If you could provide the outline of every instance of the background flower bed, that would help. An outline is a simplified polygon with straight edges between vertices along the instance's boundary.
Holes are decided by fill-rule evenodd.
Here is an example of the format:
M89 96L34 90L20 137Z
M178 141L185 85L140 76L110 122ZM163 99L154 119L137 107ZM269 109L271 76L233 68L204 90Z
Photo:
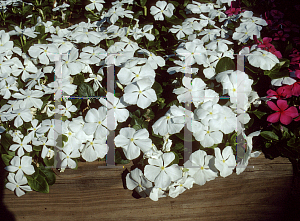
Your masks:
M159 45L157 51L159 55L159 51L162 50L168 52L168 51L172 53L176 48L177 44L175 44L176 40L174 35L173 34L174 40L174 44L172 44L172 39L168 39L164 38L164 34L159 33L161 34L155 36L159 37L162 43L161 42L161 47ZM141 123L143 128L148 126L144 124L143 126L144 122L138 122L139 118L140 120L142 115L143 116L145 117L141 119L148 119L149 116L151 120L150 113L146 113L142 114L138 112L140 111L133 112L137 109L133 107L132 106L132 111L129 107L130 112L133 113L132 117L134 121L126 122L123 124L126 125L129 123L132 125L137 125L138 127ZM157 86L156 89L156 93L159 94L161 93L162 98L166 97L170 98L170 101L175 100L176 100L176 96L172 93L170 85L166 84L166 85ZM171 104L166 100L161 100L163 99L159 100L159 105L155 107L152 108L153 112L157 113L157 109L163 108L164 106L169 107L165 104ZM21 47L23 43L23 50L25 50L29 48L30 44L25 43L20 39L21 40L20 44ZM82 103L76 107L80 108L81 110L85 110L86 109L88 105L87 106L84 102L80 102ZM193 146L194 150L200 149L199 148L199 143L194 141ZM175 143L182 142L180 138L172 137L173 142ZM122 160L124 160L124 156L122 156L122 151L121 151L117 153L119 153L121 157L119 159L124 163L128 161L123 161ZM157 82L163 82L163 76L160 77L159 74L158 75ZM163 26L164 27L162 23L157 23L161 25L156 29L160 30L164 30ZM94 103L89 105L91 108L96 107L98 108L99 104L98 105ZM80 78L82 79L74 79L74 83L78 82L78 83L82 81L84 78ZM153 120L159 119L161 117L160 115L156 115L154 119ZM113 42L107 42L107 47ZM69 17L67 11L65 17ZM261 88L262 88L260 84L256 87ZM92 20L95 19L97 20L99 18L93 18L91 17ZM151 47L151 45L147 45L147 42L146 45L147 46ZM173 79L171 77L171 80L176 80L175 78ZM270 85L265 83L262 85ZM101 91L100 93L95 95L101 95ZM209 154L211 150L207 150ZM142 16L140 21L143 21ZM164 45L167 44L166 48L162 46L166 46ZM141 17L142 15L143 11L141 11ZM158 69L158 73L160 72L160 69ZM173 97L169 96L171 93ZM146 7L150 8L149 7L148 4ZM264 78L268 79L270 78L266 77ZM163 115L163 113L161 110L161 114ZM136 127L136 129L141 129L137 127ZM143 161L139 161L142 163L143 165ZM181 162L179 160L179 163L183 163ZM180 16L180 12L179 15L176 16ZM149 16L150 15L148 15L147 20ZM264 82L266 81L262 81L260 82ZM106 91L102 91L102 93L104 92ZM254 125L253 128L255 129ZM160 92L163 91L163 93ZM256 147L256 145L253 146Z

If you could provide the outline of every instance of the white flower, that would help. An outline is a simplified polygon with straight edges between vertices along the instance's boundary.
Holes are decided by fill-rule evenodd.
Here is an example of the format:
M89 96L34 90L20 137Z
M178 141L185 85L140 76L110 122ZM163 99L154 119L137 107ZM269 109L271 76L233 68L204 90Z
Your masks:
M23 125L23 121L28 122L30 122L32 120L32 116L33 116L30 111L29 109L17 109L12 112L12 115L18 116L15 118L14 125L17 128Z
M145 152L143 157L144 159L147 158L158 159L160 156L161 154L162 156L163 152L159 150L160 151L158 151L156 146L153 144L152 145L151 149Z
M197 14L205 13L210 11L210 7L205 4L194 1L191 2L194 4L188 4L186 7L186 9L191 11L192 13Z
M159 198L166 197L166 191L165 193L166 188L154 187L153 187L150 193L149 198L154 201L158 201Z
M175 25L171 26L174 27L168 30L173 33L177 33L176 36L179 40L180 39L185 37L185 35L189 35L193 34L193 29L187 26Z
M237 28L236 27L234 34L233 32L232 38L233 40L237 40L242 43L246 43L249 39L253 40L253 36L256 35L258 39L260 36L260 30L263 28L260 26L256 26L256 25L251 23L249 24L240 23L242 24Z
M163 21L164 19L164 18L163 14L168 17L171 17L175 8L173 4L169 3L168 5L167 2L163 1L157 1L156 4L156 6L151 6L150 11L150 12L154 17L155 20L159 20Z
M49 63L49 58L52 63L54 58L53 54L57 54L58 53L58 49L56 45L52 44L36 44L32 46L31 46L28 51L29 55L34 58L39 58L40 63L48 65Z
M128 68L126 67L122 67L118 73L117 76L121 84L128 85L131 83L135 82L142 79L149 78L152 84L154 83L155 73L153 69L150 65L145 65L141 66L136 66Z
M242 135L245 139L246 145L245 143L244 146L237 145L237 158L242 160L237 160L236 171L237 175L241 174L246 168L248 164L249 159L252 157L258 157L261 153L260 151L256 151L252 153L252 140L253 136L258 136L260 133L260 131L257 131L253 132L247 136L242 131ZM245 148L247 148L246 153L245 152Z
M92 80L94 81L93 86L94 91L97 91L99 88L100 87L102 88L101 82L103 78L102 77L101 75L93 74L89 74L89 78L85 79L84 82L88 82Z
M37 98L39 98L43 96L44 94L44 92L37 90L28 90L30 89L23 90L22 87L19 91L22 93L16 93L11 96L18 99L23 99L23 101L20 105L20 108L30 108L33 106L36 108L41 109L41 108L43 104L42 100Z
M21 159L19 156L14 156L10 163L12 165L5 167L6 170L10 172L15 172L17 171L16 175L16 179L19 180L21 180L24 175L24 173L28 175L32 175L35 171L33 165L31 165L32 161L32 157L27 156L23 156Z
M228 50L228 48L227 44L232 44L234 43L227 40L223 39L217 39L210 42L210 43L206 45L206 48L211 50L214 51L216 50L218 52L224 52Z
M250 53L247 58L249 62L252 66L260 68L263 70L271 70L276 64L280 62L276 56L270 52L263 50L262 50L259 48L254 51L255 52Z
M164 142L163 144L162 151L167 152L169 152L172 145L172 141L173 140L169 139L169 134L166 134L163 138Z
M145 195L150 195L150 192L151 188L153 185L150 181L146 179L141 170L137 168L133 169L135 170L129 171L131 172L127 174L126 179L126 184L127 188L131 190L135 189L137 193L139 193L140 196L145 197L147 196Z
M156 159L148 159L148 161L150 165L146 165L144 173L146 178L151 181L155 183L155 187L166 188L171 184L171 181L175 181L182 177L182 171L178 166L177 164L172 164L174 165L169 166L175 158L175 154L172 152L168 152L170 153L164 153L160 158Z
M59 109L58 113L64 115L62 116L67 116L69 119L71 116L70 112L75 112L77 109L77 107L71 104L73 103L71 101L67 101L66 103L66 107L65 107L62 105L58 105L58 109Z
M100 12L102 10L103 6L101 3L105 3L105 1L103 0L91 0L89 1L93 3L91 3L85 6L85 8L88 12L88 9L93 10L96 8L98 12L99 11Z
M189 169L188 174L194 178L196 184L200 185L204 185L206 182L214 179L217 177L217 173L212 170L209 165L211 159L212 161L214 157L209 155L204 151L202 150L198 150L191 154L189 159L184 165L184 167Z
M26 28L22 30L22 29L17 26L15 26L15 30L10 31L9 34L12 35L19 35L23 36L23 35L33 38L37 37L37 35L35 35L40 33L38 32L34 32L35 27L30 28Z
M173 198L177 197L178 195L182 193L187 189L189 189L193 187L193 183L195 183L195 182L194 178L190 177L187 176L187 173L185 173L185 175L180 179L175 182L169 188L169 196Z
M204 125L208 125L208 123L211 119L215 119L219 118L219 115L222 114L223 109L222 109L221 105L217 104L215 104L211 101L207 101L209 102L204 103L198 107L199 108L195 110L195 118L201 120L201 121Z
M145 128L137 131L133 128L122 128L119 135L115 137L114 142L115 140L115 145L118 147L122 147L125 155L127 159L132 160L136 158L140 155L140 151L141 149L144 153L150 150L152 146L152 142L149 138L149 133Z
M92 162L99 158L104 158L107 153L109 148L107 144L106 143L106 137L104 137L100 139L95 139L86 143L83 149L81 154L83 159L87 161L88 162Z
M265 20L261 18L255 17L253 16L253 12L251 11L245 11L239 15L243 16L242 17L240 20L242 21L240 22L246 23L244 24L251 23L249 24L253 23L257 25L266 26L268 25L266 21L267 20Z
M133 12L128 10L125 10L125 9L121 7L113 6L113 7L108 10L110 11L108 11L106 16L110 16L110 21L112 24L116 24L115 23L119 18L119 17L123 18L124 16L129 18L133 18L134 17L130 14L135 12Z
M195 102L199 102L203 100L204 96L204 88L207 86L201 78L194 78L192 81L192 78L183 76L182 82L185 87L186 88L182 87L172 90L174 91L172 92L178 95L177 98L179 102L191 102L189 101Z
M231 146L228 146L224 148L221 156L221 152L219 148L214 148L215 156L215 166L220 172L220 176L225 177L230 176L228 175L232 174L233 170L234 169L236 165L235 156L233 155L233 151Z
M77 146L72 146L68 143L63 147L62 151L59 151L58 154L59 157L61 161L62 161L60 166L61 168L65 168L68 167L73 169L76 168L76 162L71 158L76 158L80 157L80 154Z
M176 61L172 61L176 64L180 66L170 67L169 67L167 71L169 74L173 74L177 72L185 73L187 72L186 67L187 69L186 65L186 62L185 61L181 61L175 60ZM190 72L192 73L196 73L198 72L198 68L190 68ZM188 64L187 64L188 67L190 65Z
M6 188L7 188L12 191L16 191L16 195L19 197L25 194L26 193L22 190L28 191L32 191L32 190L29 185L24 185L28 183L28 182L25 176L21 177L22 178L17 178L15 174L10 172L7 178L9 182L6 184Z
M83 131L88 135L95 134L95 138L97 139L101 139L103 137L107 136L109 132L108 129L113 130L113 128L105 128L110 126L110 124L107 124L107 108L106 108L102 106L97 109L93 108L88 111L85 117L85 120L86 122L83 128Z
M236 129L237 121L235 113L228 107L224 106L222 106L223 111L219 113L221 113L217 119L211 119L210 122L210 126L212 130L221 130L224 134L228 134L232 132Z
M12 144L9 149L9 150L14 151L16 151L18 149L17 155L20 157L24 155L24 148L27 152L31 152L32 150L32 146L27 144L31 141L31 136L27 135L27 137L26 135L22 141L20 140L22 139L16 139L15 142L19 144Z
M150 68L157 69L159 65L161 67L165 66L165 61L161 56L157 56L151 52L147 51L149 50L143 49L139 49L141 50L137 51L145 54L150 57L148 57L148 61L147 63L152 67Z
M213 129L209 126L205 125L200 124L202 123L196 123L195 121L195 128L193 124L192 127L193 132L192 130L194 136L197 141L200 141L200 144L204 147L210 147L214 145L214 144L218 144L222 142L223 134L223 133L218 130L220 129ZM212 119L210 122L213 121Z
M106 52L105 50L99 47L95 48L88 46L83 48L81 54L80 53L80 58L88 60L90 64L99 64L100 60L105 58L107 53Z
M289 77L282 77L284 78L272 79L271 82L272 85L281 87L284 84L291 85L295 83L297 81L293 78Z
M122 98L120 99L114 96L114 94L107 92L106 98L108 99L106 101L104 98L100 98L99 101L100 103L106 107L107 107L108 111L107 112L108 117L111 117L115 119L113 120L116 122L125 122L129 116L129 112L126 108L126 106ZM111 121L107 123L111 123L112 120L108 120ZM115 127L114 125L115 128L117 124L115 123Z
M155 122L152 127L154 133L163 136L168 133L171 134L179 133L182 129L184 127L185 121L185 111L183 107L178 107L175 105L173 105L166 114L166 115L162 117Z
M151 82L150 78L145 78L140 80L139 80L126 86L124 90L124 101L129 104L137 104L137 106L143 109L147 108L152 103L150 102L155 102L157 99L156 93L155 93L154 89L151 88L154 82Z

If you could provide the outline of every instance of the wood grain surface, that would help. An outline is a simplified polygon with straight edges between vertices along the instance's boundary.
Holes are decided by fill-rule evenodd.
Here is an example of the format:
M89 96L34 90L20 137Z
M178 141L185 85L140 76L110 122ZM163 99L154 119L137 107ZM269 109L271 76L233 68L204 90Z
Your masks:
M111 220L206 220L300 220L299 211L299 193L291 189L293 182L292 167L288 159L279 157L273 160L266 159L262 155L257 158L250 158L249 166L254 166L254 168L248 168L240 175L233 174L226 178L219 177L212 181L207 182L204 186L195 185L192 189L186 191L174 199L170 197L161 198L156 203L148 198L137 199L132 196L133 192L123 187L122 175L125 169L121 168L98 168L104 162L80 163L77 170L67 169L64 173L60 173L55 184L50 187L50 194L45 194L34 192L30 192L19 198L9 190L5 189L2 195L2 214L0 214L0 220L52 221ZM129 164L124 167L129 169L131 165Z

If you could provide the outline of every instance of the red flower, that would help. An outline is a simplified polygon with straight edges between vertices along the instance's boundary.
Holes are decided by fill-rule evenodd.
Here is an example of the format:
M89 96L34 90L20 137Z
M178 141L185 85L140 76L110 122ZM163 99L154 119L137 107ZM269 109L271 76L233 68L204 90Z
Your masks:
M284 27L285 25L284 31L286 32L290 32L291 30L295 32L299 33L299 25L294 24L293 25L291 21L285 21L283 24Z
M292 90L292 94L295 96L299 96L300 94L300 81L296 82L293 84Z
M267 91L268 96L266 97L269 98L275 98L279 99L290 98L292 95L292 89L293 85L285 85L287 86L283 86L277 89L276 92L272 90L271 89Z
M300 121L300 116L295 119L293 120L296 121ZM300 105L299 108L300 110Z
M285 41L288 36L289 38L289 34L283 34L283 31L278 31L278 33L276 33L275 32L274 37L275 35L274 40L280 40Z
M296 77L300 79L300 70L296 70L295 73Z
M270 108L275 111L278 111L268 116L267 121L273 123L275 123L279 121L279 119L282 124L286 125L290 124L292 122L293 118L297 117L299 114L297 108L293 106L294 107L289 107L286 100L277 100L277 107L272 101L268 101L267 103Z
M285 14L277 10L271 10L270 12L274 19L279 19L283 18L284 15Z

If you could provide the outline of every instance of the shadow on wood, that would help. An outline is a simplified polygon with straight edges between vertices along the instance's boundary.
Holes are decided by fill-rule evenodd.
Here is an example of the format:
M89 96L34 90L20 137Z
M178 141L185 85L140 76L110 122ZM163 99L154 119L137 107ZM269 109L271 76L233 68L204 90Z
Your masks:
M104 168L98 169L99 164L104 166L104 162L80 163L78 170L68 170L58 175L56 184L50 187L50 194L30 192L19 198L6 188L4 192L4 202L8 209L13 212L17 220L85 220L181 220L202 220L206 221L215 220L299 220L298 216L299 201L296 196L291 190L293 173L291 164L288 159L279 157L273 160L265 159L263 155L256 158L250 158L249 165L255 168L248 168L240 175L233 174L226 178L219 177L212 181L207 182L204 186L195 185L192 189L186 191L174 199L170 197L161 198L156 202L146 198L134 199L132 190L124 189L122 177L126 176L125 168L130 169L131 164L125 165L124 169Z

